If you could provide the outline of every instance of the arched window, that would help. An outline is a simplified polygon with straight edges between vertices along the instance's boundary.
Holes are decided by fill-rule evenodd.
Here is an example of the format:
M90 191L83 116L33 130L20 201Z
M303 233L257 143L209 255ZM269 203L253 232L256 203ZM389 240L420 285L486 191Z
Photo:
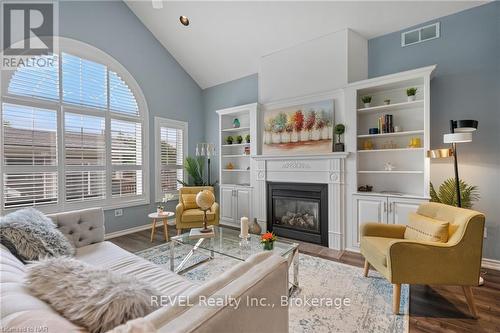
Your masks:
M2 210L25 206L43 206L44 211L52 211L92 206L115 207L149 203L148 176L148 114L146 102L138 85L125 68L109 55L87 44L66 38L59 38L59 53L42 57L46 66L36 67L26 64L12 71L3 71L2 76L1 121L1 162L0 197Z

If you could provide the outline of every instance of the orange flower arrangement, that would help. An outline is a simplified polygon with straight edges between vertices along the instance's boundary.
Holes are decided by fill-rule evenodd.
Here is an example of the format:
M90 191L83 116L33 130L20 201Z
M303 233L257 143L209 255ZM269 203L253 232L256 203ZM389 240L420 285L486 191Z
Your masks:
M277 240L277 236L273 233L268 231L262 235L261 236L261 242L264 246L264 249L267 250L272 250L273 248L273 242Z

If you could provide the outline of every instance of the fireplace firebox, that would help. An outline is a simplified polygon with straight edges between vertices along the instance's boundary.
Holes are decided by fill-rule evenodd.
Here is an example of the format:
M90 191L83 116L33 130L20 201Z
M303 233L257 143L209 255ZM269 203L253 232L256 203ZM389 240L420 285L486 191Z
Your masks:
M318 244L328 246L328 189L326 184L287 183L279 182L267 182L267 218L269 230L279 236Z

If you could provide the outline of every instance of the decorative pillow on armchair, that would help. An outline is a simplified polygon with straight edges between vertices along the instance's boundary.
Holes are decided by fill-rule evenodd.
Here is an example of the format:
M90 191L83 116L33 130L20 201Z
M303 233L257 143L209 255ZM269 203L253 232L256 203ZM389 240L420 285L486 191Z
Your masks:
M75 324L86 328L92 333L104 333L133 319L143 317L156 309L151 303L151 297L160 295L151 288L133 277L113 272L109 270L92 266L71 258L59 257L57 258L49 258L27 265L26 284L33 295L48 303L64 317Z
M185 209L194 209L198 208L198 206L196 202L196 194L182 194L182 198L183 204Z
M409 223L406 227L404 235L404 239L435 242L440 242L444 243L448 241L449 229L449 222L437 222L411 218Z
M52 220L36 209L30 208L25 208L11 213L0 219L0 235L1 243L5 246L19 259L24 262L31 260L36 260L48 256L72 256L75 252L74 248L61 232L57 229Z

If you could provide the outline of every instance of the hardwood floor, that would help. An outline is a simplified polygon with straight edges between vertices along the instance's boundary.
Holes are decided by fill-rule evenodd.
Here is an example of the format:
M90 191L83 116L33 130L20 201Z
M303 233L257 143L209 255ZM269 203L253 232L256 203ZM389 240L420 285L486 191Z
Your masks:
M458 332L462 333L500 332L500 271L484 269L483 276L485 282L484 286L472 288L479 315L479 319L474 319L470 315L463 292L461 287L453 286L434 286L410 285L410 333L419 333ZM360 254L351 252L341 252L310 243L299 242L299 252L363 268L364 260ZM158 229L153 243L150 242L150 229L111 239L110 241L131 252L136 252L164 243L162 230ZM169 225L169 235L173 236L177 232Z

